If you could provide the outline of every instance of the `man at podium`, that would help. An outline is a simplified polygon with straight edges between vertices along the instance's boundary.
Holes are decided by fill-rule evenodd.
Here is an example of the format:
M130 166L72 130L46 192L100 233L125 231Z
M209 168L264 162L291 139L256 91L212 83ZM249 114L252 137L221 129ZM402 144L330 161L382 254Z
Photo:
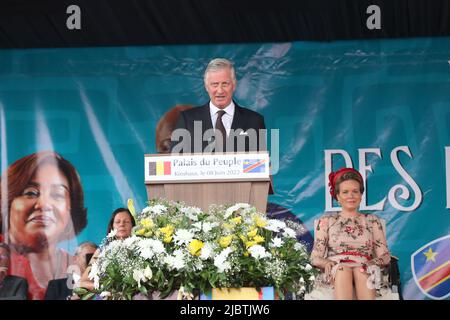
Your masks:
M263 116L256 112L240 106L232 99L237 83L233 63L227 59L217 58L209 62L204 74L204 84L210 98L209 102L202 106L181 112L175 129L172 135L172 153L187 153L192 152L199 153L208 152L261 151L266 150L266 130Z

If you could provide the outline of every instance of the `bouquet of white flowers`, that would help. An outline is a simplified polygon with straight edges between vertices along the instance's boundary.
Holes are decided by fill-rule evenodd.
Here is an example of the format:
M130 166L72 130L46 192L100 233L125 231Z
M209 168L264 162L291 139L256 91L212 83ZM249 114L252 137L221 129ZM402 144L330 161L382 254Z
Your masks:
M273 286L281 299L286 292L301 294L310 288L318 272L309 263L309 256L305 246L296 239L296 229L300 229L300 225L290 220L283 221L271 219L248 204L240 203L230 206L211 206L207 213L198 208L185 206L181 203L158 199L149 201L147 206L136 217L136 224L131 237L123 240L114 240L112 233L102 247L99 257L93 265L89 276L94 281L95 291L87 294L85 298L97 294L106 299L132 299L137 295L147 295L158 291L162 299L176 290L180 290L186 295L191 297L195 288L205 292L215 287L229 288Z

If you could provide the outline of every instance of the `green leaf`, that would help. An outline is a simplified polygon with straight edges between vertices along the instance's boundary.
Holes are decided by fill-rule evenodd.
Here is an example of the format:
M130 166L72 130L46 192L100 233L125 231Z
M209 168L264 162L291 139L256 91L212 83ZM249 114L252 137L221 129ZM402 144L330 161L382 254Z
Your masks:
M87 288L78 287L73 289L73 293L74 293L81 297L82 296L90 292L88 291L90 290L85 289Z
M141 285L139 289L139 290L143 295L147 295L148 293L148 291L146 287Z
M88 300L92 298L93 296L94 298L95 293L93 292L91 292L87 294L82 297L82 300Z

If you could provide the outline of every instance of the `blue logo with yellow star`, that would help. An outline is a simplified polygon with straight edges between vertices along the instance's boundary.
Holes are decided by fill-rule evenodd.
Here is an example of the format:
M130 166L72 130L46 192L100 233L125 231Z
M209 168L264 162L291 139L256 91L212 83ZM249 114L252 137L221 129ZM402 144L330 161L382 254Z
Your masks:
M415 282L425 295L433 299L444 299L450 295L450 235L445 236L430 242L415 252L411 257L411 266Z

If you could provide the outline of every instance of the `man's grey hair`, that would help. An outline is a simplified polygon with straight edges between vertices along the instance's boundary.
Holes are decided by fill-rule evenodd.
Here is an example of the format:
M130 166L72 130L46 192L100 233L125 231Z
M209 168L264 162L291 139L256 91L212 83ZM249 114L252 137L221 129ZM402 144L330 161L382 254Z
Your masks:
M204 75L204 81L206 85L206 83L207 75L209 71L213 72L225 69L230 69L233 82L236 83L236 77L233 62L223 58L217 58L212 60L211 60L206 68Z
M84 247L91 247L97 249L98 247L99 246L95 243L90 241L87 241L80 243L77 248L75 252L75 255L79 255L81 251Z

